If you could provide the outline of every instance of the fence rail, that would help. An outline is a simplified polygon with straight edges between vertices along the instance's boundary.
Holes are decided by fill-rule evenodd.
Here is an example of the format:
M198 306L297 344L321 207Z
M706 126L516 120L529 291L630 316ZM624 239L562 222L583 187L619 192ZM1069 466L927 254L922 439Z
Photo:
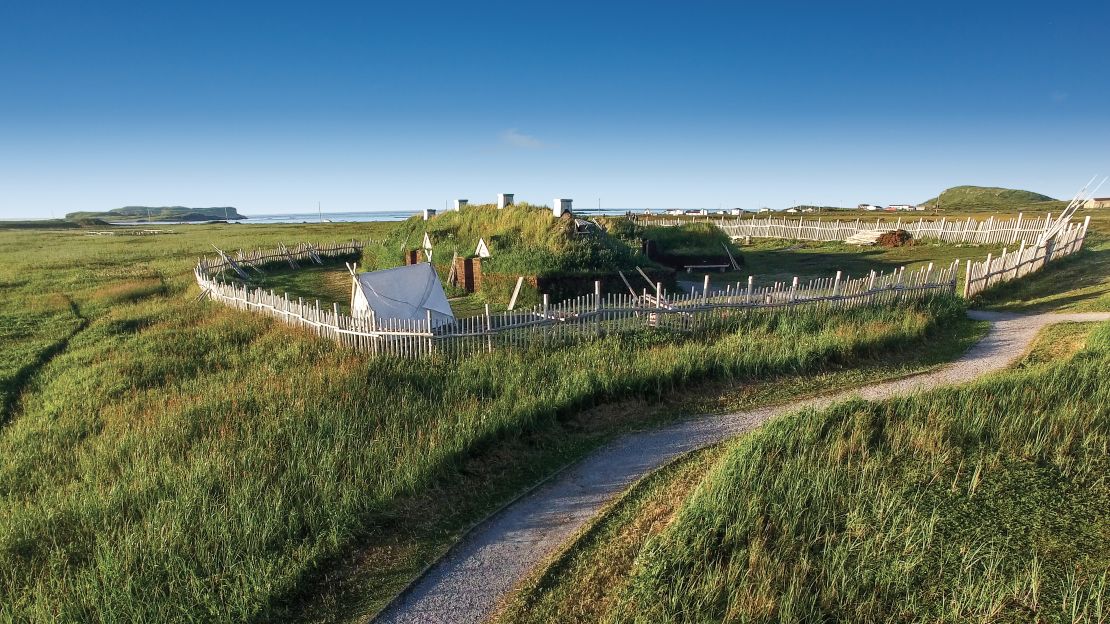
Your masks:
M1008 251L1005 248L1000 256L994 257L990 254L982 261L967 261L963 296L969 299L996 284L1016 279L1041 269L1050 261L1070 255L1081 249L1085 239L1090 219L1089 215L1082 223L1071 223L1061 232L1045 243L1027 246L1023 241L1017 250Z
M706 217L668 218L635 217L636 222L645 225L676 226L697 222L706 222L716 225L732 238L774 238L831 242L842 241L859 232L903 229L918 239L933 239L951 243L994 244L1034 244L1053 222L1050 216L1025 219L1021 213L1015 218L978 220L974 219L952 220L947 218L906 220L877 218L873 220L812 219L783 217L721 218Z

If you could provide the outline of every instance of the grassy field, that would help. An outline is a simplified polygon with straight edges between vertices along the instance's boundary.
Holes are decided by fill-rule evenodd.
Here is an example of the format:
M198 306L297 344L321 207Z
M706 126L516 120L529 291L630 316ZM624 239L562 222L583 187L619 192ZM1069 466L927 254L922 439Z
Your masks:
M642 331L544 353L497 353L457 363L433 362L434 385L426 363L378 361L313 338L267 319L195 300L191 264L214 244L228 251L304 241L387 238L395 224L310 224L282 226L219 225L177 226L171 235L91 237L69 230L0 230L0 343L3 404L0 457L0 620L206 620L333 619L372 611L447 547L466 526L535 481L620 431L697 412L731 409L920 370L959 353L978 330L950 302L897 311L861 310L821 318L810 314L740 316L729 326L691 336ZM342 265L295 272L271 271L265 285L311 299L346 301L348 282Z
M854 621L1103 622L1107 616L1110 528L1104 512L1110 505L1110 490L1104 477L1110 465L1110 420L1103 406L1110 396L1102 375L1110 361L1110 324L1051 327L1014 371L971 386L876 404L853 402L783 418L731 444L691 456L642 481L590 527L500 614L499 622Z
M145 237L89 237L65 231L0 232L3 354L17 365L4 370L5 418L0 440L0 620L142 620L146 621L311 619L347 609L372 610L446 546L466 525L521 489L625 427L680 415L639 409L590 411L637 397L649 404L693 382L866 375L850 369L894 353L908 353L907 367L926 365L914 352L937 338L938 328L961 324L959 307L947 303L907 310L861 310L821 318L810 314L742 316L726 329L690 336L644 331L544 353L497 353L456 363L373 360L264 318L195 300L191 263L214 243L224 249L374 236L389 225L323 224L304 226L190 226L173 234ZM356 597L332 573L358 577Z
M796 275L803 282L813 278L830 277L839 269L846 276L857 277L865 275L871 270L889 272L905 266L908 272L933 263L937 267L947 267L953 260L985 257L987 253L1000 253L1002 246L951 245L922 241L913 245L893 248L852 246L841 243L793 241L773 239L753 239L752 244L740 247L744 263L741 272L709 273L711 283L722 287L727 284L739 282L746 285L748 275L756 276L758 285L776 282L790 282ZM681 273L678 279L700 282L704 272L691 274ZM957 291L962 287L963 271Z
M306 302L319 300L322 306L329 309L335 304L339 304L341 312L349 314L352 280L350 273L342 261L328 258L323 265L306 266L296 270L284 267L277 267L268 271L264 277L257 278L253 285L265 289L271 289L276 293L287 292L292 299L303 298Z

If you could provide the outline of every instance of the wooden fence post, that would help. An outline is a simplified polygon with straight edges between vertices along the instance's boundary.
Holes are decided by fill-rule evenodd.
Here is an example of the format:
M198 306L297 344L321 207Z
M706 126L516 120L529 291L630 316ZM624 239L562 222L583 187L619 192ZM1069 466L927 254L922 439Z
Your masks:
M484 304L485 322L485 327L487 335L487 352L492 352L492 323L489 303Z

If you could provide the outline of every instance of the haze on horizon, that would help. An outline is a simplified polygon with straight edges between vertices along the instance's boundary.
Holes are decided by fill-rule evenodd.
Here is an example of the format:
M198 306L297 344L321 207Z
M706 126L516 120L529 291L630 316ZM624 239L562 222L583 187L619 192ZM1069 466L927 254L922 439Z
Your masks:
M1066 199L1093 174L1110 172L1110 82L1104 77L1110 4L1089 2L1032 6L952 3L750 6L729 3L456 3L380 6L367 3L199 2L170 6L133 2L47 2L10 4L0 16L0 218L63 216L66 212L136 205L235 206L245 214L324 211L411 210L442 207L452 197L491 202L499 191L536 204L567 196L583 206L650 207L784 207L797 204L917 203L959 183L1022 188Z

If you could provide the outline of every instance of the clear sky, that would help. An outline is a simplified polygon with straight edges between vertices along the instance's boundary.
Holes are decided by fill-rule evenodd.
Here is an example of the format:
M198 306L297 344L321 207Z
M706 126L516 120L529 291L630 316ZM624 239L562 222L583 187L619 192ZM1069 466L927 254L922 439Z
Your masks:
M0 218L37 217L131 205L237 206L245 214L323 210L346 211L437 208L453 197L492 202L499 191L536 204L568 196L579 206L629 207L785 207L796 203L835 204L920 202L957 183L1008 186L1069 198L1093 174L1110 172L1110 2L905 3L577 2L247 2L63 2L38 0L0 4Z

